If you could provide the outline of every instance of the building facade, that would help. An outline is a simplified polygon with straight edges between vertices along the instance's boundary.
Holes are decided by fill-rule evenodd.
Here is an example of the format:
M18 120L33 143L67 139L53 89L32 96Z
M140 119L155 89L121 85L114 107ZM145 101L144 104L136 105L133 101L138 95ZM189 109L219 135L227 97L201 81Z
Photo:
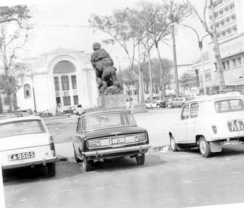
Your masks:
M98 94L95 73L90 63L90 56L81 51L77 51L63 48L59 48L50 52L43 54L36 58L26 59L25 62L29 64L31 69L31 74L24 79L23 87L19 89L17 93L18 107L25 109L31 109L39 112L48 110L50 112L55 113L57 106L60 103L63 110L65 110L80 104L85 108L93 107L97 105L97 100Z
M216 0L216 5L214 9L215 19L215 23L217 34L224 73L225 84L227 89L231 89L240 91L244 91L244 11L244 0ZM212 41L209 45L209 60L212 65L212 72L216 71L215 63L216 64L213 47ZM212 29L212 16L209 12L209 24ZM215 81L219 82L219 78L217 75ZM213 83L214 88L216 83Z

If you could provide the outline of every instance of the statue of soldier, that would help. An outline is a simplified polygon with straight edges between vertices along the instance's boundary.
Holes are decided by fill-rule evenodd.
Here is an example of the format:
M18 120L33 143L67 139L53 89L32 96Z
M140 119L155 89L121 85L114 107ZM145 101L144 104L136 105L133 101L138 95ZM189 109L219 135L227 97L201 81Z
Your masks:
M98 86L99 91L102 95L105 92L106 88L111 86L115 86L118 88L120 88L119 81L118 83L116 72L116 68L112 66L114 64L112 59L108 53L107 54L106 50L102 49L100 44L98 43L94 43L93 45L93 49L94 51L91 56L91 61L92 65L96 72L96 79Z

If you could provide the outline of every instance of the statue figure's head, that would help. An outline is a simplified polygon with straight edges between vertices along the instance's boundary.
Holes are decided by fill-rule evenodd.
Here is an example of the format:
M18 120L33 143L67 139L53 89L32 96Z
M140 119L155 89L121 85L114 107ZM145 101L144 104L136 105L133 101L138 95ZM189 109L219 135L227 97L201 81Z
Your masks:
M93 44L93 50L99 50L101 47L100 43L96 42Z

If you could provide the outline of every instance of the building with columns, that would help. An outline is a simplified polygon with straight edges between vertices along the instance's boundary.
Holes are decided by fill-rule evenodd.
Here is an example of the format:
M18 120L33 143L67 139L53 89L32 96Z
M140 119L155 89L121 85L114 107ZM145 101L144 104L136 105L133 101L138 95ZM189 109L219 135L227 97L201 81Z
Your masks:
M48 110L50 112L55 113L58 104L60 103L63 110L76 106L77 104L81 104L85 108L96 107L98 94L96 82L95 72L90 63L90 56L82 51L78 51L64 48L59 48L50 52L42 54L38 57L24 60L29 64L31 69L31 74L24 79L23 87L17 91L17 106L23 109L31 109L39 112Z

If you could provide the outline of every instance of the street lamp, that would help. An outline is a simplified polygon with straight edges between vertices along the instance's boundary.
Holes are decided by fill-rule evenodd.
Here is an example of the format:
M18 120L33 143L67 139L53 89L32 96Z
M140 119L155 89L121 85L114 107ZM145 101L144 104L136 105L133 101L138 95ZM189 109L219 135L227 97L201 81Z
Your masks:
M200 40L200 37L197 31L192 27L187 25L184 25L182 26L187 27L193 30L197 36L198 40L198 45L200 50L201 56L201 66L203 74L203 93L206 94L207 94L206 91L206 87L205 74L204 70L203 57L202 49L203 47L203 40L206 36L210 35L208 34L204 35Z

